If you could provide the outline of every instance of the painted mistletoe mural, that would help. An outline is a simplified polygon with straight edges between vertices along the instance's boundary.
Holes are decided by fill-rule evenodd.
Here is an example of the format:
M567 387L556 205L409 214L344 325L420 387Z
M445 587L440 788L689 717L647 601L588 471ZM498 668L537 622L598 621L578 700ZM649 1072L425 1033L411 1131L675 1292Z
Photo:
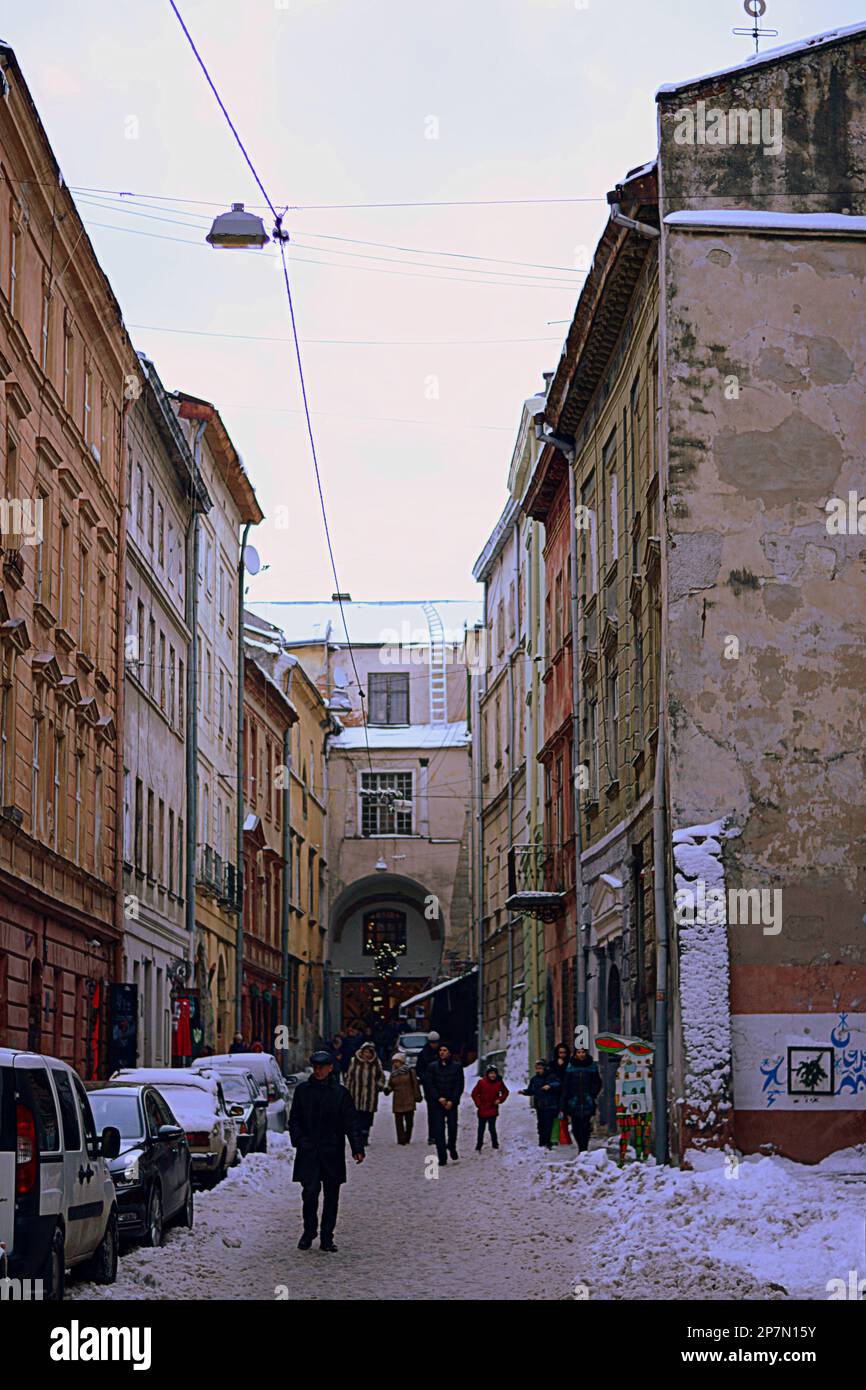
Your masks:
M866 1015L841 1012L837 1014L795 1015L735 1015L731 1024L734 1040L734 1092L738 1109L789 1110L815 1107L831 1109L866 1109Z

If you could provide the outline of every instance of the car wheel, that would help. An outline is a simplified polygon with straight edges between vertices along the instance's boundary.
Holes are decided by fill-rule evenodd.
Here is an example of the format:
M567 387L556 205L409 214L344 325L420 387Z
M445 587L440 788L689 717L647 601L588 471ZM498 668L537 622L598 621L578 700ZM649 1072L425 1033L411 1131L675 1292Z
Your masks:
M258 1152L264 1153L268 1153L268 1148L267 1129L265 1129L262 1134L259 1144Z
M81 1266L81 1272L84 1279L100 1284L110 1284L115 1282L117 1276L118 1260L118 1227L116 1210L112 1209L100 1244L93 1256Z
M147 1212L146 1232L143 1243L150 1248L157 1248L162 1245L163 1237L163 1208L161 1194L158 1186L155 1182L151 1189Z
M179 1225L188 1229L192 1229L194 1224L194 1201L192 1185L190 1180L187 1190L187 1197L179 1215L178 1222Z
M43 1296L46 1301L62 1301L64 1297L65 1285L65 1243L63 1229L58 1227L55 1231L46 1259L41 1277L43 1282Z

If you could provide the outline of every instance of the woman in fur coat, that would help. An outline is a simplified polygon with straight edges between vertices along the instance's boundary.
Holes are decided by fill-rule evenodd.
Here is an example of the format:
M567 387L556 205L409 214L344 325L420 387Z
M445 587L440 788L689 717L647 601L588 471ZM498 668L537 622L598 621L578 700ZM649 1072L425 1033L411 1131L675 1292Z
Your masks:
M385 1089L386 1081L384 1072L372 1042L365 1042L358 1049L350 1063L345 1082L358 1112L358 1122L366 1144L378 1104L379 1093Z

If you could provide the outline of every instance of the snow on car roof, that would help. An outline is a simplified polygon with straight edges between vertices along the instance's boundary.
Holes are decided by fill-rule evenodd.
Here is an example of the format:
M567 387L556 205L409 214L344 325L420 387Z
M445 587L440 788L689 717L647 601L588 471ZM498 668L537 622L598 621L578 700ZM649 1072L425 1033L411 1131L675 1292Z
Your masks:
M110 1083L151 1084L158 1088L162 1086L185 1087L202 1090L215 1091L216 1082L214 1078L209 1078L200 1071L175 1068L137 1068L133 1069L121 1069L115 1072L110 1079Z

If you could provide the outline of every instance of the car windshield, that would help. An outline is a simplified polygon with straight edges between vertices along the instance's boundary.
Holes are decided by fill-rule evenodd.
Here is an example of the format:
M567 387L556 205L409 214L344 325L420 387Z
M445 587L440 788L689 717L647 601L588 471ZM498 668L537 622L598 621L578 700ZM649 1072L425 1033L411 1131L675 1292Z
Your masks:
M229 1100L247 1102L251 1099L248 1082L241 1075L223 1072L220 1077L225 1097Z
M400 1036L399 1043L402 1048L417 1049L421 1049L427 1041L427 1035L422 1033L408 1033Z
M140 1106L137 1095L127 1095L107 1094L96 1091L90 1093L89 1098L97 1129L100 1133L106 1126L113 1126L119 1130L122 1140L132 1140L144 1137Z

